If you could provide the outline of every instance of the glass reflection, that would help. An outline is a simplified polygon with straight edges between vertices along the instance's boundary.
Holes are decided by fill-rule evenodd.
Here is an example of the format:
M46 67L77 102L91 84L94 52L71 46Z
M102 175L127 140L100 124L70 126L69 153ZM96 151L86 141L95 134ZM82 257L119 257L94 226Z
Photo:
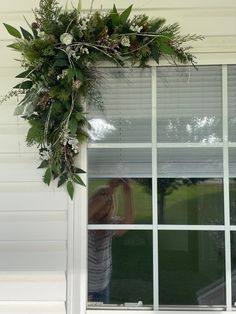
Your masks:
M216 231L159 231L159 270L160 304L163 305L209 305L225 306L225 289L224 258L224 233Z
M222 179L192 178L158 178L158 216L160 224L216 224L223 224L224 219L223 214L224 203L223 198L223 183Z
M236 178L233 178L229 180L230 197L230 209L231 223L232 225L236 225Z
M158 70L157 79L157 132L158 142L187 142L210 143L216 143L222 141L222 116L221 91L222 87L221 78L221 68L218 66L200 66L197 71L190 71L190 69L182 66L181 70L171 67L163 67Z
M231 255L232 279L232 305L235 306L236 306L236 232L231 232Z
M89 239L88 274L88 306L108 304L117 305L122 305L129 307L147 305L153 304L152 253L152 231L122 231L122 233L118 230L90 230L88 235ZM97 242L93 242L95 237ZM103 290L98 291L99 288Z
M99 179L89 179L89 223L92 224L127 223L147 224L152 222L152 196L151 192L152 186L152 182L151 178L135 178L131 179L123 178L103 179L97 178ZM125 191L127 183L128 185L129 191ZM133 213L128 213L130 208Z
M234 142L236 141L236 94L235 90L236 78L236 65L229 65L228 68L228 111L229 119L228 117L229 129L229 141Z

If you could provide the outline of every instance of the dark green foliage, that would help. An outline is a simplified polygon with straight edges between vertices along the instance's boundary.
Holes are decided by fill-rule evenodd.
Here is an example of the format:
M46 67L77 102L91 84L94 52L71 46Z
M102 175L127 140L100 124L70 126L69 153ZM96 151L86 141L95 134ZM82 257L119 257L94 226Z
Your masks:
M39 120L30 119L29 122L31 126L27 134L26 141L28 146L31 146L35 144L43 144L44 140L44 124Z
M201 39L200 36L193 35L181 36L179 30L179 24L165 25L165 20L160 18L150 19L145 15L138 15L131 18L132 5L122 12L118 12L115 6L110 12L103 14L99 11L90 14L86 17L79 15L80 9L68 11L61 8L56 0L40 0L39 8L34 11L35 20L32 24L28 24L30 31L20 27L20 31L8 24L4 25L9 34L14 37L15 42L7 46L20 53L22 58L21 64L25 70L16 77L24 80L13 88L24 96L16 108L15 115L20 115L31 124L26 139L27 145L37 145L42 161L39 168L46 168L43 180L47 184L57 178L59 186L66 184L69 195L72 200L74 193L74 183L84 186L84 182L79 175L85 172L79 168L75 167L75 158L79 152L79 144L87 140L88 136L86 129L90 127L86 115L83 109L84 98L87 98L88 107L95 104L99 109L103 109L101 97L98 89L101 79L94 65L99 61L109 61L121 67L128 62L132 65L137 64L142 67L146 67L149 60L153 59L158 63L163 57L173 63L194 64L194 57L185 43L189 41Z

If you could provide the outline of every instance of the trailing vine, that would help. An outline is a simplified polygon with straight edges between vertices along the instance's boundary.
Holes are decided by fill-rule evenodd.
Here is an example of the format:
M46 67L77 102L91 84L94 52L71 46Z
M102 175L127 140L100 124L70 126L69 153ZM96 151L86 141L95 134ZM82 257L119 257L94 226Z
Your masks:
M151 19L144 14L131 17L132 5L120 13L114 6L110 12L104 13L98 11L85 15L81 14L79 8L71 11L63 10L58 4L56 0L40 0L39 8L34 10L35 19L33 23L28 23L29 31L20 26L20 31L8 24L4 25L9 34L14 36L15 42L7 46L21 53L21 66L25 70L15 77L22 79L4 99L17 95L23 95L15 110L15 114L20 116L29 122L30 127L26 139L27 145L37 145L41 159L40 168L45 168L43 180L48 186L52 180L58 179L58 186L66 184L69 195L73 200L74 190L74 183L84 185L80 175L84 171L75 165L75 159L79 152L79 144L89 139L86 130L89 126L83 106L84 99L91 98L95 104L99 96L97 86L96 63L100 61L107 60L120 67L128 64L132 66L137 64L141 67L145 67L150 59L154 59L158 64L160 59L164 57L174 64L190 64L195 65L195 59L191 52L191 47L185 43L201 39L201 36L193 35L181 36L179 24L165 25L165 19L155 18Z

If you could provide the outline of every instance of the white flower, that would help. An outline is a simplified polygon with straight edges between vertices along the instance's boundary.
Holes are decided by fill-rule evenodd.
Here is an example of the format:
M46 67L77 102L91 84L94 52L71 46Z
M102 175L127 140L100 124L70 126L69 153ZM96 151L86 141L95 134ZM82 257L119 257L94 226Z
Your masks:
M125 47L130 47L130 42L129 37L125 36L123 36L121 40L121 45L123 45Z
M64 44L66 45L70 45L71 44L73 40L73 36L71 34L67 33L63 33L60 37L60 41Z
M131 24L130 29L131 31L139 33L143 28L143 26L140 26Z
M39 32L38 33L39 38L40 37L44 37L45 36L45 32L41 31Z
M51 149L49 148L45 148L44 150L40 151L40 156L42 160L46 160L46 161L50 159Z
M57 80L59 80L65 78L67 76L68 70L66 69L64 69L61 74L57 75Z
M84 47L82 47L81 46L80 51L83 55L84 53L89 54L89 52L88 48Z

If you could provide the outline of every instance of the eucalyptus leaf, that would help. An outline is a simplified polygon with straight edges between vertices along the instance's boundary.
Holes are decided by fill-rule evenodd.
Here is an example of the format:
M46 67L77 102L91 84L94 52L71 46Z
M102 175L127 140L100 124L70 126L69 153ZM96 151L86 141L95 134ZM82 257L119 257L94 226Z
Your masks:
M68 181L67 184L67 191L71 199L72 200L73 200L74 192L74 186L72 181Z
M51 185L50 184L52 178L52 174L51 167L48 167L43 177L43 182L47 184L47 185Z
M16 116L22 115L25 109L25 104L20 104L22 105L19 105L15 108L14 113L15 117Z
M5 23L3 23L3 24L10 35L14 37L19 38L19 39L23 37L22 36L21 34L17 29L10 25Z
M85 186L86 186L85 183L84 183L79 175L74 175L74 179L73 177L74 182L80 185Z
M63 185L68 179L68 175L69 174L65 173L63 174L59 177L57 188L58 187L59 187Z
M74 172L77 173L87 173L85 171L79 168L75 167Z

